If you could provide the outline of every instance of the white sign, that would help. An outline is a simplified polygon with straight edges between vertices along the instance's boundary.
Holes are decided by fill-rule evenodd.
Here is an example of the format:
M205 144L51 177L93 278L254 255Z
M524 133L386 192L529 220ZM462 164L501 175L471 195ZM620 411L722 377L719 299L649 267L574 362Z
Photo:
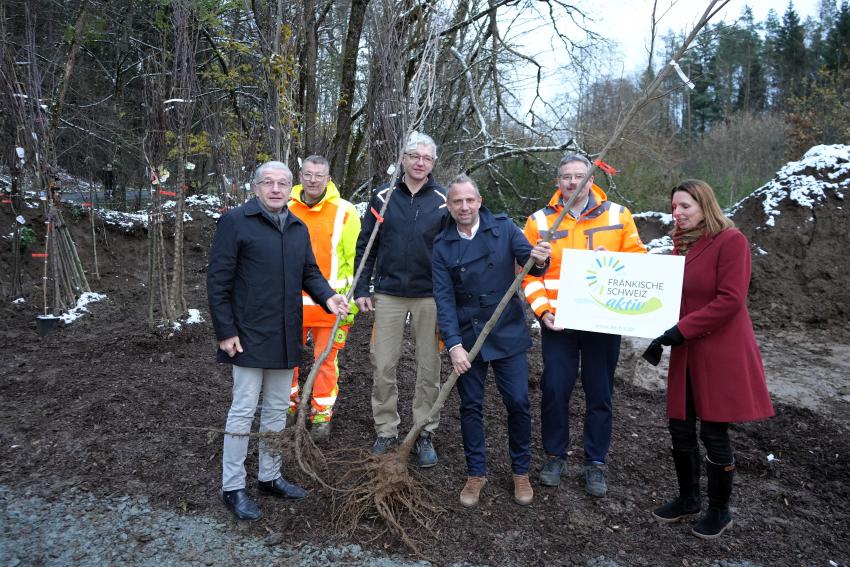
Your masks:
M563 253L555 325L563 328L650 338L655 338L678 322L685 257L663 255L565 249Z

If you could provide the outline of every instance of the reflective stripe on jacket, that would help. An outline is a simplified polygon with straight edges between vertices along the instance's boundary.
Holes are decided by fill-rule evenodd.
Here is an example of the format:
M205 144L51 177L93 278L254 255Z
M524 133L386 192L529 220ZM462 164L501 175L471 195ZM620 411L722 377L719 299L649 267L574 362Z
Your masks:
M333 182L328 182L324 197L316 204L311 207L305 204L302 199L303 186L299 184L293 187L288 209L307 226L316 261L323 275L335 291L342 294L347 292L353 279L355 269L354 262L357 240L360 230L360 218L353 204L341 198L339 191ZM332 327L335 321L335 316L326 312L321 306L316 305L310 296L304 293L302 297L304 308L304 327Z
M631 214L627 208L607 200L606 194L598 186L593 185L589 194L589 200L585 210L577 220L567 213L550 240L551 246L550 266L543 277L527 275L522 284L524 294L536 316L540 317L546 311L556 313L563 249L579 249L596 250L601 248L614 252L646 253L646 249L641 240ZM528 217L524 231L526 238L534 245L540 238L541 231L548 231L563 208L560 190L556 190L548 205Z

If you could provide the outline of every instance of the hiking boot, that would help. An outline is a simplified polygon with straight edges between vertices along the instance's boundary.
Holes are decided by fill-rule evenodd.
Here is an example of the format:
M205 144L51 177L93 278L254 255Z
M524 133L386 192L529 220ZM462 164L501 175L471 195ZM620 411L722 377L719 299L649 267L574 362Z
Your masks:
M398 443L397 437L384 437L378 436L375 441L372 448L372 453L378 455L384 454Z
M584 466L585 485L585 489L588 494L597 497L602 497L606 496L608 490L607 479L607 465L600 463L591 463Z
M460 503L465 507L474 507L479 503L480 493L487 481L486 477L481 476L479 477L468 477L467 481L460 494Z
M331 433L331 422L323 422L321 423L312 423L310 431L310 436L315 443L324 443L328 441Z
M438 458L436 451L433 445L430 432L421 432L414 445L413 449L416 455L419 468L427 468L432 467L437 464Z
M518 475L513 475L514 487L514 499L516 503L523 506L528 505L532 502L534 493L530 483L528 474Z
M560 485L561 477L566 471L566 461L562 458L550 455L547 460L542 469L539 476L540 483L545 486L556 487Z

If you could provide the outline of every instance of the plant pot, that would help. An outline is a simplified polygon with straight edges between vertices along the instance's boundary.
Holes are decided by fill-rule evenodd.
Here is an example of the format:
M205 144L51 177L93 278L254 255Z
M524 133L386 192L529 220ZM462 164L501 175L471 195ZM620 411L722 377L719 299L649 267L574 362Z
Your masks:
M45 336L57 328L61 318L51 315L39 315L37 318L37 328L38 332L41 336Z

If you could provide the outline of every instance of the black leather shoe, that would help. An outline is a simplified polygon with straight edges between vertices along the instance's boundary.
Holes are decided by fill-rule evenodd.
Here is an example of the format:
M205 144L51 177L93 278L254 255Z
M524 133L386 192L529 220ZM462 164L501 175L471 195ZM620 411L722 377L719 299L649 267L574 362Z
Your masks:
M302 488L287 481L281 477L271 481L259 481L258 485L260 492L268 493L285 499L298 500L305 498L309 493Z
M261 518L262 514L259 508L249 497L245 488L229 491L223 491L222 498L225 505L234 515L239 520L244 520L253 521Z

